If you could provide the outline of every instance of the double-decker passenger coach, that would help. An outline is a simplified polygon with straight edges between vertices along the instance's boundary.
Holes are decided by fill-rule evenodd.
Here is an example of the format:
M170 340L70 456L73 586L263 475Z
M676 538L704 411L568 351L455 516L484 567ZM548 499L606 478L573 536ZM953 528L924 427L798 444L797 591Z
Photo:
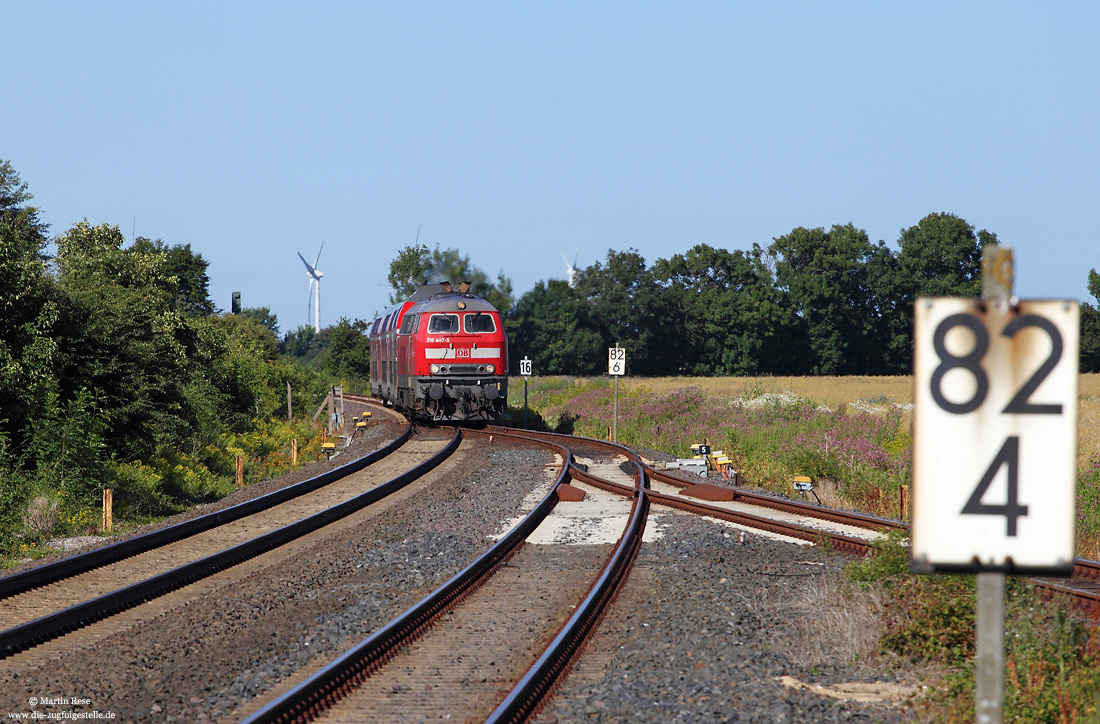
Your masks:
M456 291L448 281L421 287L408 299L374 320L370 333L370 382L372 394L405 413L433 420L488 421L502 417L506 409L508 357L507 342L499 312L486 300L470 292L469 283L463 282Z

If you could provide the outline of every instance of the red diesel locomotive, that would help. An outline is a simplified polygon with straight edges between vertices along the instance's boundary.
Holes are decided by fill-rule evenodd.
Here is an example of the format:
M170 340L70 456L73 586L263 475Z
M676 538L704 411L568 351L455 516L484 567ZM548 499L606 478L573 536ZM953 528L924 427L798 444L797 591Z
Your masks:
M422 286L408 299L374 320L370 332L370 384L372 394L406 414L438 421L489 421L501 417L506 409L508 357L508 344L499 312L486 300L469 292L469 283L463 282L456 291L449 282Z

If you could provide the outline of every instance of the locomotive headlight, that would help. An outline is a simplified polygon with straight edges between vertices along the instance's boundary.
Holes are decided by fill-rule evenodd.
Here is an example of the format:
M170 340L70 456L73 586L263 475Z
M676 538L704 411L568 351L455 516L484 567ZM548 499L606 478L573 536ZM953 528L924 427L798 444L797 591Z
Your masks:
M486 366L486 370L488 374L493 374L495 371L495 366L491 364L490 364Z
M438 364L432 364L430 367L430 371L432 375L439 374L440 372L440 365Z

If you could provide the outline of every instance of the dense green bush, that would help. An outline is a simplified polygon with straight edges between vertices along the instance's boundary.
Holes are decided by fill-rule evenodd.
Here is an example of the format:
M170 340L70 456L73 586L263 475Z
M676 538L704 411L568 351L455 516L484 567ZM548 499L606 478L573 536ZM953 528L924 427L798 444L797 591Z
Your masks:
M248 481L289 468L289 437L298 437L304 449L317 434L302 419L318 406L332 381L323 373L283 359L275 321L267 316L218 314L208 295L207 261L187 247L139 238L129 248L117 226L79 223L53 239L57 254L48 258L46 228L28 202L31 197L8 163L0 161L0 551L16 557L40 555L48 536L93 533L98 525L103 489L115 489L116 523L124 526L176 511L189 504L222 496L234 486L234 456L244 454ZM363 352L363 337L345 334L341 343L349 355ZM286 422L287 385L291 388L296 421Z

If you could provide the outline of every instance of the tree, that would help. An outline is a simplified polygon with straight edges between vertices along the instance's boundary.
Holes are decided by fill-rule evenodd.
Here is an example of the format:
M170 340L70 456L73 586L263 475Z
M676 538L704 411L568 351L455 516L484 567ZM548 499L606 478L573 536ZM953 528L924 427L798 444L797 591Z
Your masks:
M20 232L20 236L30 245L36 247L36 255L42 260L41 244L46 238L49 227L38 219L39 210L27 203L34 197L28 190L28 184L22 181L18 174L7 160L0 159L0 222L10 223Z
M314 357L313 353L315 349L313 343L317 333L312 325L302 325L287 333L282 342L281 348L284 355L309 365Z
M321 365L323 370L338 378L342 378L351 382L365 382L369 377L370 371L369 323L358 319L351 321L342 317L337 324L324 330L327 334L327 344L323 353Z
M535 287L516 302L510 321L514 329L509 335L513 372L518 372L518 363L522 356L529 356L539 375L591 375L600 373L601 360L606 359L602 340L589 317L587 304L566 282L557 280L536 283Z
M0 438L6 437L19 448L23 446L28 424L35 411L44 405L50 392L56 388L54 365L57 346L53 333L59 314L54 285L47 272L45 252L47 226L39 221L37 209L26 204L33 198L9 162L0 160Z
M764 266L759 252L729 251L699 244L684 254L658 260L653 269L654 276L663 289L663 306L680 320L680 331L675 335L676 347L683 356L678 365L679 371L697 375L747 375L790 372L784 360L796 357L798 341L785 334L791 320L772 284L771 275Z
M199 254L192 251L190 244L169 246L159 239L154 241L138 236L131 248L135 252L164 255L161 271L164 275L176 278L173 300L176 310L191 316L203 316L215 313L215 306L209 295L209 278L207 274L208 262Z
M248 317L252 319L262 326L268 329L277 339L279 332L279 327L277 317L268 307L247 307L241 310L241 315Z
M450 281L456 286L463 281L471 282L471 291L486 299L503 314L507 314L514 303L511 281L500 272L495 283L491 282L485 272L474 266L469 258L453 248L441 251L438 246L430 253L425 246L416 245L403 248L391 264L388 280L395 291L390 295L391 304L401 303L424 284Z
M1080 313L1079 369L1081 373L1095 373L1100 372L1100 310L1087 302L1082 302ZM1088 289L1093 298L1100 304L1100 275L1093 268L1088 274Z
M422 245L416 244L402 249L391 263L388 280L394 291L390 294L390 304L397 304L403 301L413 294L419 287L424 285L430 274L429 270L430 256L428 249Z
M795 315L794 328L806 336L809 348L808 373L826 375L849 374L874 374L882 369L888 343L884 314L889 306L873 286L867 269L885 266L890 252L882 243L872 244L865 231L850 224L834 225L830 230L797 228L787 235L775 239L766 251L774 263L777 286L785 295Z
M107 422L108 436L126 459L144 459L160 445L182 440L193 426L184 390L191 380L190 360L196 344L195 333L186 323L183 315L175 310L176 278L165 273L166 255L121 249L124 239L117 226L91 226L85 220L57 238L58 254L56 260L61 310L58 326L58 376L62 401L74 399L80 386L92 390Z
M902 230L899 240L898 266L906 285L901 291L910 307L915 296L979 296L981 292L981 258L984 245L997 242L996 235L984 230L976 233L971 225L956 215L947 213L932 213L920 220L917 225Z
M609 250L605 264L597 263L580 272L575 279L575 288L587 304L591 327L603 341L603 346L610 347L619 344L627 351L628 373L639 375L671 374L680 366L681 354L673 340L680 330L677 310L670 309L660 286L636 250L631 249L625 252Z

